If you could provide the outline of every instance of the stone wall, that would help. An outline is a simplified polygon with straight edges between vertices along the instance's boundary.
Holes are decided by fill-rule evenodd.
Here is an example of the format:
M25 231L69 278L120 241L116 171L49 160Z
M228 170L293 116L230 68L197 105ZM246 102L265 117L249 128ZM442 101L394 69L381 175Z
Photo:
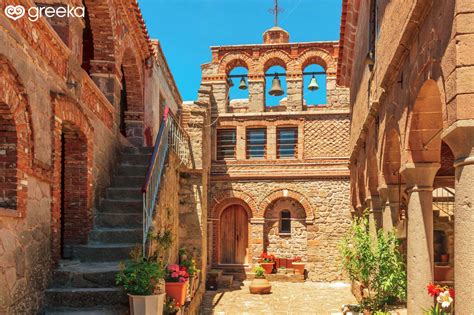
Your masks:
M222 200L224 201L232 196L244 202L252 212L249 228L250 232L249 245L249 261L256 262L265 246L269 253L288 257L301 256L306 260L309 279L315 281L334 281L344 279L341 269L338 245L351 224L351 219L349 197L349 181L343 178L332 179L283 180L276 178L257 181L212 181L208 198L217 200L210 216L215 231L219 221L219 217L215 215L219 210L220 200L218 196L231 196ZM289 202L286 206L293 208L296 218L304 220L294 222L291 236L278 236L276 232L274 209L279 209ZM218 265L218 238L215 233L211 245L213 249L213 264Z

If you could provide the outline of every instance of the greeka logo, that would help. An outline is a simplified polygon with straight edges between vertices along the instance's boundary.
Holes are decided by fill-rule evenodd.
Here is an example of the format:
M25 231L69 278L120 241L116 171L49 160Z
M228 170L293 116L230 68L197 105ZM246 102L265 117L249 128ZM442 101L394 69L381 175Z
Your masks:
M68 5L67 7L61 6L56 7L50 6L31 7L26 11L22 5L7 5L4 11L6 16L11 19L15 21L23 17L27 11L29 21L36 22L39 18L43 16L50 18L55 16L60 17L85 17L85 7L71 7Z
M11 5L8 5L5 9L5 13L7 17L16 21L17 20L21 18L25 14L25 10L23 6L19 5L15 6Z

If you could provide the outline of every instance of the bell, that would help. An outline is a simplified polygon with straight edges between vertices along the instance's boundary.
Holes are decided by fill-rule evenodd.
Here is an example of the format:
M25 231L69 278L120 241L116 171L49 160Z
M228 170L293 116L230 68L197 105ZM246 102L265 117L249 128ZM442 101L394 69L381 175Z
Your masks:
M244 90L248 89L247 88L247 84L244 77L242 77L240 81L239 88L239 89Z
M227 81L227 83L229 87L233 87L234 86L233 82L231 78L228 78Z
M308 90L313 91L315 91L319 89L319 86L316 79L314 75L313 75L311 79L310 84L308 86Z
M272 81L272 86L269 92L270 95L273 96L280 96L284 94L284 92L281 87L280 79L279 78L276 74Z

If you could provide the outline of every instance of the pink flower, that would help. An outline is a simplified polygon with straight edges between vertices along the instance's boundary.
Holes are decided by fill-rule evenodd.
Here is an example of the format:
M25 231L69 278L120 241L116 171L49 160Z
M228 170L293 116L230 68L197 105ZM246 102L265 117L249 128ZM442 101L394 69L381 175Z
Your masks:
M176 264L170 264L172 265L168 265L168 269L169 271L173 271L175 272L179 271L179 266Z
M177 278L179 276L178 272L172 272L171 275L172 278Z
M179 280L179 282L185 282L186 280L184 277L180 277Z

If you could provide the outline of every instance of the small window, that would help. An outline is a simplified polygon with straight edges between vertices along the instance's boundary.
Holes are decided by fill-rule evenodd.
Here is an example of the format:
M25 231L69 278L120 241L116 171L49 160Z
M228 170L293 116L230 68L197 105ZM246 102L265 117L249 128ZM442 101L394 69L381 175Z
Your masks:
M277 128L277 156L279 159L290 158L296 158L297 154L298 134L298 128Z
M217 160L235 159L236 147L236 129L222 129L217 131Z
M265 158L266 146L266 129L261 128L257 129L247 129L247 158Z
M287 234L291 233L291 213L287 210L283 210L280 215L280 233L283 233Z

